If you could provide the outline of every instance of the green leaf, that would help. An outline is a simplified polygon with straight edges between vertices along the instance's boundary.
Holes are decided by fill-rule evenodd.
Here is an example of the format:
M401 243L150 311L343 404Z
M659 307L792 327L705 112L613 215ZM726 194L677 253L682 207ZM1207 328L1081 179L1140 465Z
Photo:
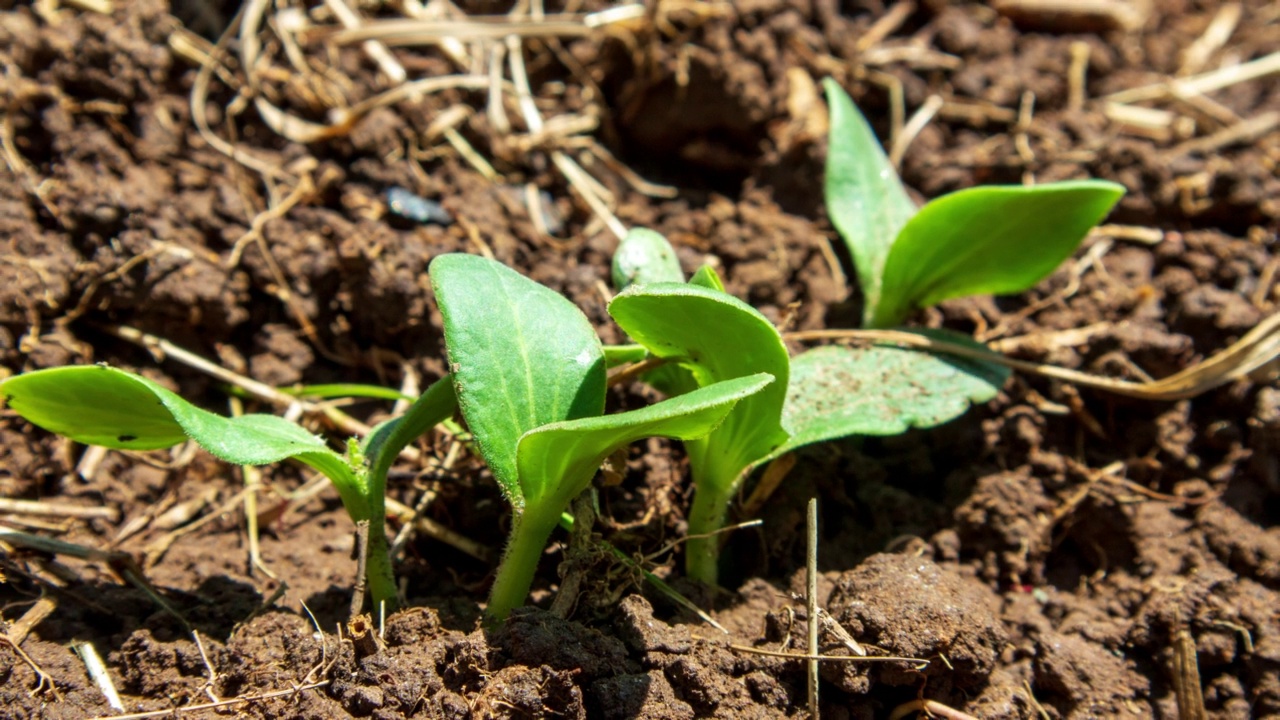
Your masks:
M849 249L865 299L868 319L882 296L881 280L885 264L899 231L915 213L916 209L869 124L848 95L835 80L828 78L823 82L830 107L829 139L824 186L828 215Z
M363 489L343 457L328 448L323 441L294 423L272 415L247 415L230 419L202 410L149 379L103 365L52 368L23 374L0 383L0 390L10 407L37 426L82 443L126 450L148 450L169 447L191 438L216 457L238 465L264 465L292 457L317 469L333 480L355 520L368 516L368 505L363 496Z
M886 346L858 348L828 346L812 349L791 360L791 379L783 412L783 425L790 434L789 440L772 454L776 457L805 445L856 435L884 436L902 433L910 428L924 428L942 424L966 412L971 403L983 403L995 397L1011 372L999 364ZM982 347L964 336L936 331L920 332L931 337Z
M634 284L645 284L655 282L684 282L684 275L674 248L660 233L644 228L632 228L619 245L612 259L612 277L615 288L621 291Z
M552 508L558 513L577 495L587 488L604 459L617 449L637 440L655 436L690 441L703 437L714 431L738 404L767 389L775 380L767 372L712 384L689 393L632 411L555 423L540 427L525 434L520 440L518 452L520 477L525 492L527 506L537 505Z
M885 262L880 297L870 324L873 328L898 325L912 309L930 306L946 299L977 294L1005 294L1021 292L1035 285L1074 252L1091 228L1105 217L1126 190L1119 184L1096 180L1080 180L1033 186L998 186L969 188L932 200L904 225Z
M779 381L739 404L727 420L709 437L686 444L698 487L710 482L723 492L737 482L742 471L784 441L787 436L779 420L786 392L789 356L775 327L759 312L728 294L692 284L654 284L634 287L616 296L608 310L621 327L654 355L670 361L689 371L698 386L705 387L717 382L766 371Z
M711 265L703 265L689 280L689 284L696 285L719 291L724 293L725 289L722 279Z
M606 381L603 352L592 325L575 306L559 294L494 261L472 255L448 254L436 257L428 268L444 322L444 331L458 403L483 457L514 507L523 507L523 495L517 471L516 451L519 438L532 429L554 422L598 415L603 411Z

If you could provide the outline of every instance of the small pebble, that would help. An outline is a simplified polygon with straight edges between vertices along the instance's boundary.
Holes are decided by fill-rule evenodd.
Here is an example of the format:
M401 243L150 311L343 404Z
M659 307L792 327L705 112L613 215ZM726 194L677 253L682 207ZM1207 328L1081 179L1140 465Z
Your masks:
M423 224L433 223L441 225L448 225L453 223L453 217L439 203L416 195L401 187L390 187L386 193L386 201L390 212L400 217Z

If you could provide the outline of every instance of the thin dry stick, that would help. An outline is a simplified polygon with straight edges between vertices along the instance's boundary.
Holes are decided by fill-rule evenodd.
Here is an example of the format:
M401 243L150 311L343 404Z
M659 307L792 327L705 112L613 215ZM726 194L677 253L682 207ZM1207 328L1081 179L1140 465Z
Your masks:
M414 509L391 498L386 498L386 510L403 524L413 524L415 531L443 543L447 544L472 557L484 562L492 561L493 553L491 548L460 534L428 517L420 516L414 518Z
M1016 370L1141 399L1166 401L1190 398L1227 383L1247 376L1280 356L1280 312L1267 318L1226 349L1176 374L1160 380L1145 382L1135 382L1102 377L1041 363L1012 359L994 352L929 338L909 332L890 330L829 330L786 333L784 337L791 340L858 340L889 343L944 353L1001 364Z
M114 523L119 517L119 510L113 507L87 506L79 506L61 503L0 498L0 513L8 513L22 515L31 515L47 517L63 517L81 519L105 519Z
M364 603L367 584L367 563L369 543L370 522L366 518L356 522L355 535L355 552L357 564L356 577L349 609L349 618L355 618L360 615Z
M367 22L359 29L317 32L316 35L327 35L330 41L340 45L377 39L390 46L406 46L438 43L449 38L461 40L498 39L510 36L525 37L580 37L611 24L642 18L647 10L637 2L586 15L570 14L549 14L540 19L505 16L472 16L462 20L419 20L413 19L374 21Z
M1087 72L1091 51L1090 46L1085 41L1074 41L1070 46L1070 64L1068 70L1068 110L1077 111L1083 108L1086 97L1086 84Z
M911 143L928 124L942 106L944 101L940 95L931 95L926 100L903 127L901 132L893 141L888 158L891 164L896 168L900 167L901 161Z
M817 564L818 546L818 498L811 498L808 503L806 529L807 542L806 553L806 596L808 641L807 646L808 654L814 658L809 660L807 678L809 714L813 720L819 720L819 662L816 658L819 654L819 613L817 593L818 579Z
M749 646L731 644L727 647L736 651L768 657L807 661L814 660L825 662L831 661L838 662L866 662L870 663L891 662L900 662L912 664L915 670L922 670L930 665L931 661L926 659L900 656L861 656L815 655L768 650Z
M5 634L14 645L21 645L32 630L57 608L57 602L55 597L44 592L44 588L42 586L40 598L16 621L11 624Z
M899 29L915 10L915 3L910 0L904 0L895 4L882 16L878 19L858 38L854 48L856 52L862 53L879 44L894 32Z
M917 699L899 706L890 713L889 720L900 720L913 712L921 712L930 717L936 716L945 720L977 720L977 718L936 701L927 699Z
M110 674L93 644L89 642L72 642L71 647L82 660L84 664L88 675L94 682L107 700L111 708L118 711L125 710Z
M1248 143L1260 138L1280 126L1280 112L1271 110L1218 131L1208 136L1187 141L1169 150L1164 157L1166 161L1193 153L1208 154L1228 146L1240 143Z
M109 716L98 716L90 720L144 720L150 718L166 717L217 709L243 703L255 702L298 694L303 691L322 687L329 684L329 680L316 681L289 689L207 703L147 712Z
M377 63L382 71L394 85L404 82L407 78L407 74L404 68L390 52L386 46L376 40L371 39L364 42L362 46L366 54ZM341 24L348 29L356 29L362 26L365 21L342 0L325 0L326 5L338 19Z
M1177 73L1180 76L1186 76L1200 71L1208 62L1212 55L1225 45L1236 28L1242 15L1242 5L1238 2L1227 2L1221 6L1213 19L1199 38L1184 50L1182 57L1182 61Z
M0 642L8 644L15 653L31 668L37 679L36 687L29 691L28 695L33 697L50 689L57 696L56 684L53 678L38 665L9 635L0 633Z
M427 488L413 508L412 514L402 526L391 544L390 555L393 559L400 556L408 542L412 540L413 535L418 526L417 522L437 495L432 488ZM441 471L450 472L456 462L463 444L453 439L440 466Z
M1236 84L1280 72L1280 50L1273 53L1239 65L1232 65L1191 77L1162 82L1121 91L1108 95L1106 99L1114 102L1131 103L1170 97L1184 97L1205 94Z

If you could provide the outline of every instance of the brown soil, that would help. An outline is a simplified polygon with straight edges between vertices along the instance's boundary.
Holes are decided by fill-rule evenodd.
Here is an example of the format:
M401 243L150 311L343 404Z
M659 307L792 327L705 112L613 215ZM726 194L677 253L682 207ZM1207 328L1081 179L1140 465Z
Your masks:
M23 652L54 684L41 688L31 665L0 641L0 716L70 718L116 714L68 645L85 640L97 647L129 713L240 699L217 712L256 717L785 717L807 713L804 663L745 653L739 647L802 651L803 502L821 497L823 596L829 614L860 644L932 661L922 670L908 664L823 664L823 717L887 718L895 706L925 698L982 718L1179 717L1177 689L1195 684L1172 670L1179 648L1193 647L1205 709L1211 718L1280 717L1280 393L1272 381L1238 382L1189 401L1155 404L1018 376L995 401L937 429L809 448L763 515L764 527L739 533L728 545L727 594L711 597L681 580L678 553L655 570L713 611L732 637L699 623L616 566L594 568L569 619L530 607L493 632L476 629L491 566L430 537L412 541L398 569L410 608L385 619L385 647L361 656L335 629L346 620L353 578L352 529L333 491L285 503L310 478L291 466L264 470L262 556L272 575L248 566L239 472L198 453L108 454L100 462L7 412L0 418L0 496L115 510L95 520L5 514L3 525L136 558L172 613L105 564L3 546L0 611ZM1276 75L1234 84L1195 101L1147 101L1174 122L1145 129L1107 119L1102 96L1172 78L1222 3L1158 0L1137 30L1105 17L1001 14L983 4L924 0L876 43L865 34L899 5L872 1L755 0L731 5L663 3L660 18L527 54L540 109L547 115L604 109L597 137L644 177L678 187L676 199L648 199L602 169L623 224L653 227L673 240L687 269L718 261L731 292L798 329L848 326L861 314L824 249L835 237L822 209L823 109L811 83L835 73L884 136L894 85L911 113L936 92L949 102L911 144L902 164L905 182L925 198L974 184L1091 176L1123 182L1130 192L1109 221L1161 230L1158 244L1097 236L1055 275L1024 296L951 302L916 319L993 339L1103 324L1084 343L1023 343L1018 356L1107 375L1168 375L1230 343L1276 308L1280 141L1275 122L1241 136L1236 125L1280 112ZM396 386L410 370L425 384L443 371L439 316L427 291L426 263L440 252L483 250L571 297L613 342L601 289L615 242L540 151L496 144L481 91L449 90L373 111L344 136L303 145L281 139L224 79L214 78L207 108L214 132L315 188L272 215L296 185L235 163L196 130L189 100L198 67L172 44L178 25L163 0L120 2L109 17L55 2L0 11L0 54L5 70L0 193L0 360L9 371L103 361L148 374L217 411L228 407L220 385L186 366L117 339L106 329L122 324L155 334L267 384L362 382ZM653 553L682 532L688 491L678 446L656 440L633 449L626 480L601 491L599 533L628 552ZM450 444L443 434L424 446L426 463L395 475L390 494L411 506L430 489L429 518L497 552L508 522L501 496L477 459L441 466ZM1238 28L1195 71L1255 59L1280 48L1280 16L1271 0L1245 0ZM423 133L444 108L466 105L477 111L458 129L505 177L495 185L443 144L424 151ZM439 201L459 221L444 228L385 216L381 193L397 184ZM323 58L353 104L386 86L356 45ZM326 117L315 83L286 74L263 92L276 104L317 123ZM549 192L564 241L541 236L515 188L527 182ZM414 78L456 72L437 50L395 49ZM557 586L558 545L547 555L533 597L545 609ZM1072 50L1088 56L1084 106L1069 100ZM21 620L43 596L54 609L31 628ZM218 3L196 3L206 14L188 23L218 23ZM373 420L386 406L364 402L349 410ZM504 12L503 3L473 2L467 12ZM204 519L161 552L155 543ZM849 653L831 633L825 651Z

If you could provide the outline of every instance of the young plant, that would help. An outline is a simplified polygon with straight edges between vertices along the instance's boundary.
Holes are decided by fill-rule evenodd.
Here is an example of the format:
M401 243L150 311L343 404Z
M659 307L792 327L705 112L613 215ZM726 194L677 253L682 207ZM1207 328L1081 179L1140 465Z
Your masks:
M609 313L632 338L668 363L645 375L644 380L668 395L678 395L705 384L760 371L788 380L786 387L772 386L739 403L722 425L702 439L686 443L695 490L689 521L686 571L690 576L714 585L718 572L719 538L713 534L723 527L729 504L753 469L806 445L852 435L888 435L945 422L963 413L971 402L983 402L995 396L1008 374L1005 368L985 363L950 359L893 347L819 348L790 359L778 331L760 313L724 292L720 279L710 267L704 267L685 285L678 270L634 267L646 258L662 259L674 255L664 239L643 236L639 247L631 246L636 230L620 244L619 255L626 251L634 271L622 274L614 272L622 291L609 306ZM644 277L660 278L657 282L625 282Z
M1080 180L1029 186L988 186L965 189L934 199L917 210L867 122L844 91L832 78L823 81L830 106L829 140L825 193L830 218L850 250L865 300L863 323L866 327L883 328L900 324L911 311L953 298L977 294L1008 294L1021 292L1035 285L1075 251L1090 229L1104 218L1124 193L1123 185L1099 180Z
M385 530L385 474L399 451L422 432L453 414L455 405L449 382L437 382L415 402L404 416L381 426L369 437L375 441L362 447L349 440L345 455L331 450L324 441L291 422L272 415L252 414L228 419L201 409L151 380L104 365L49 368L19 375L0 382L0 391L9 407L37 426L82 443L116 449L140 451L168 448L191 439L220 459L240 465L264 465L294 458L329 477L353 521L369 521L369 546L366 565L368 586L374 605L396 606L396 586L388 553Z
M501 619L525 600L545 544L571 499L588 488L602 461L617 449L643 437L660 436L695 442L728 421L735 407L784 384L763 369L722 378L707 377L701 387L659 403L629 412L603 416L606 383L604 351L589 322L574 305L557 293L496 262L475 256L453 254L436 257L428 268L442 316L452 379L461 411L481 453L513 508L514 523L506 552L500 563L486 613L491 620Z

